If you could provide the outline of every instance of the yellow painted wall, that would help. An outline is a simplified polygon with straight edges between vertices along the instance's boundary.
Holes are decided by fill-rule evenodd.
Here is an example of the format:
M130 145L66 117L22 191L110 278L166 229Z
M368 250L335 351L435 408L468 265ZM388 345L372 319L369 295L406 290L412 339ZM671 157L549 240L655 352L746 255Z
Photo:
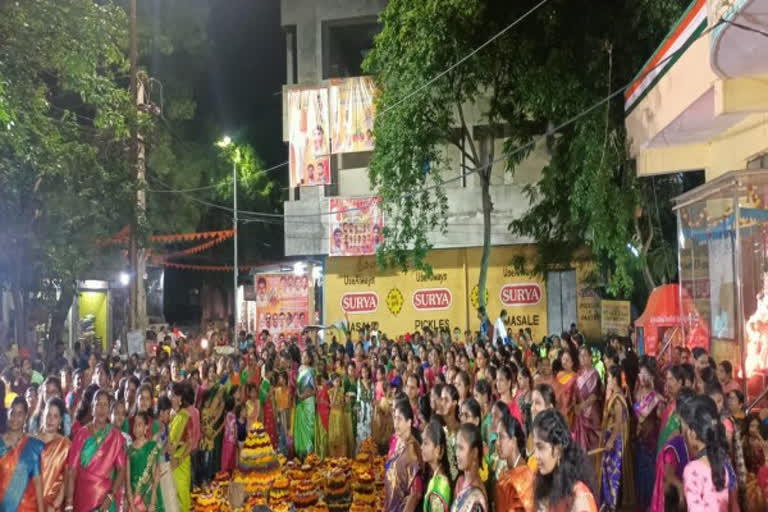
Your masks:
M490 254L486 286L487 294L486 310L490 321L495 321L503 308L510 316L506 326L516 332L520 329L531 328L533 339L537 341L548 334L547 327L547 297L545 276L518 275L513 264L514 259L522 256L531 262L537 253L533 245L522 245L518 246L494 247ZM480 327L479 320L474 312L478 304L477 297L477 286L480 270L481 248L467 249L468 262L468 280L470 284L470 309L473 313L470 319L470 328L477 331ZM515 306L502 303L501 293L506 285L532 285L540 289L540 299L537 303Z
M79 302L79 316L82 320L86 315L93 314L95 318L94 321L94 329L96 334L102 341L103 349L106 350L107 336L107 291L84 291L80 293Z
M443 327L459 327L464 331L466 323L464 260L463 250L432 251L427 260L433 266L433 274L429 279L421 272L398 273L389 271L385 272L379 271L374 257L338 257L328 258L326 268L325 315L328 322L332 323L344 318L345 313L342 307L342 300L368 300L373 297L378 302L374 312L370 306L366 312L347 313L353 330L361 324L379 322L382 331L392 334L401 334L428 326L434 330ZM432 290L439 294L448 289L451 298L450 305L436 309L417 310L413 304L413 294L420 290Z
M325 311L326 323L334 323L345 317L344 301L352 330L366 323L378 322L381 330L390 335L398 335L428 326L434 330L442 327L479 330L479 323L476 314L481 248L433 250L427 258L433 269L433 276L428 278L421 272L404 273L378 270L374 257L335 257L327 259L326 270ZM544 276L519 275L513 265L514 258L522 256L531 262L536 253L533 244L492 248L486 285L488 317L494 322L502 309L506 309L512 320L507 324L516 331L521 328L530 327L535 340L547 335L547 302L546 281ZM585 289L584 281L589 269L587 265L577 265L577 306L580 328L589 337L600 336L599 300ZM502 304L502 292L506 286L508 299L516 294L539 296L537 302L525 305ZM424 309L422 299L435 299L433 307ZM450 295L450 304L442 303Z

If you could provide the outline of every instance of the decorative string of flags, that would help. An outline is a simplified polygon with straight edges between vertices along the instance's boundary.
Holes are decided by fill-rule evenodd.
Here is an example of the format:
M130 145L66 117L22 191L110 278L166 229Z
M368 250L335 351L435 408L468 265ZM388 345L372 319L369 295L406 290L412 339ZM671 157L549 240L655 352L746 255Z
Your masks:
M148 255L153 264L183 270L187 270L211 272L232 272L235 268L231 265L201 265L170 262L169 259L201 253L235 236L235 229L175 234L153 235L148 238L150 242L161 244L168 244L193 241L204 241L204 242L189 248L169 253L157 253L151 249L147 249ZM124 245L128 243L130 238L130 227L126 226L110 238L99 241L99 245ZM238 268L246 272L250 270L251 265L243 265Z
M214 265L204 265L184 264L169 262L161 262L162 266L184 270L189 270L211 272L233 272L234 268L232 265L224 265L220 266ZM252 267L249 265L242 265L237 267L241 271L249 271Z
M202 244L193 247L168 254L157 255L164 260L169 258L200 253L213 247L233 237L235 233L234 229L225 231L219 231L217 237Z

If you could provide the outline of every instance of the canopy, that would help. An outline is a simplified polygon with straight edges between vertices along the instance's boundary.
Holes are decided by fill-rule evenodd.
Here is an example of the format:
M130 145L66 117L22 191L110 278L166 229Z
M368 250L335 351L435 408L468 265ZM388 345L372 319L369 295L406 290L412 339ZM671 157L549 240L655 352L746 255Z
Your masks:
M668 331L670 336L675 328L679 328L676 335L681 341L685 335L685 345L690 348L700 346L709 349L709 331L705 321L699 316L693 300L688 291L676 284L668 284L657 287L651 292L644 312L635 322L639 352L655 355L661 350L660 341L665 341L663 335Z

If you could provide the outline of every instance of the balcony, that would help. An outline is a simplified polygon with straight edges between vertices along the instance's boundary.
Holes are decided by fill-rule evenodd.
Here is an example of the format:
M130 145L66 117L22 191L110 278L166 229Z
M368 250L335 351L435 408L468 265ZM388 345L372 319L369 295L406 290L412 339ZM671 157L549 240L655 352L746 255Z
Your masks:
M731 169L745 168L748 160L766 149L764 134L768 109L768 39L742 27L765 31L768 27L768 0L695 0L680 19L625 93L626 127L631 143L631 151L637 162L637 173L641 176L690 170L705 169L708 181ZM726 21L714 26L722 16Z

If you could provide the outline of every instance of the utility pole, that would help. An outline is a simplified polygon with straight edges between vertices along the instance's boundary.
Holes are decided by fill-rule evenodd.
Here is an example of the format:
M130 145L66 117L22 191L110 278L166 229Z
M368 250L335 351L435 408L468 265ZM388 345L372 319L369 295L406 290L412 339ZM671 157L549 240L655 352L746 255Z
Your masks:
M235 157L233 157L233 218L234 240L234 302L233 306L234 325L233 344L237 349L238 343L239 321L238 308L239 305L238 300L238 230L237 183L237 149L235 149Z
M130 329L145 329L147 325L146 308L146 295L144 283L145 267L145 260L144 251L139 248L139 231L145 220L146 200L144 187L145 179L145 151L143 141L139 133L138 124L139 111L144 102L144 88L139 79L138 59L137 10L137 0L130 0L130 46L129 50L130 68L130 90L136 110L131 119L131 159L134 171L137 188L135 209L130 232L129 255L131 272L130 289L130 306L129 321Z

